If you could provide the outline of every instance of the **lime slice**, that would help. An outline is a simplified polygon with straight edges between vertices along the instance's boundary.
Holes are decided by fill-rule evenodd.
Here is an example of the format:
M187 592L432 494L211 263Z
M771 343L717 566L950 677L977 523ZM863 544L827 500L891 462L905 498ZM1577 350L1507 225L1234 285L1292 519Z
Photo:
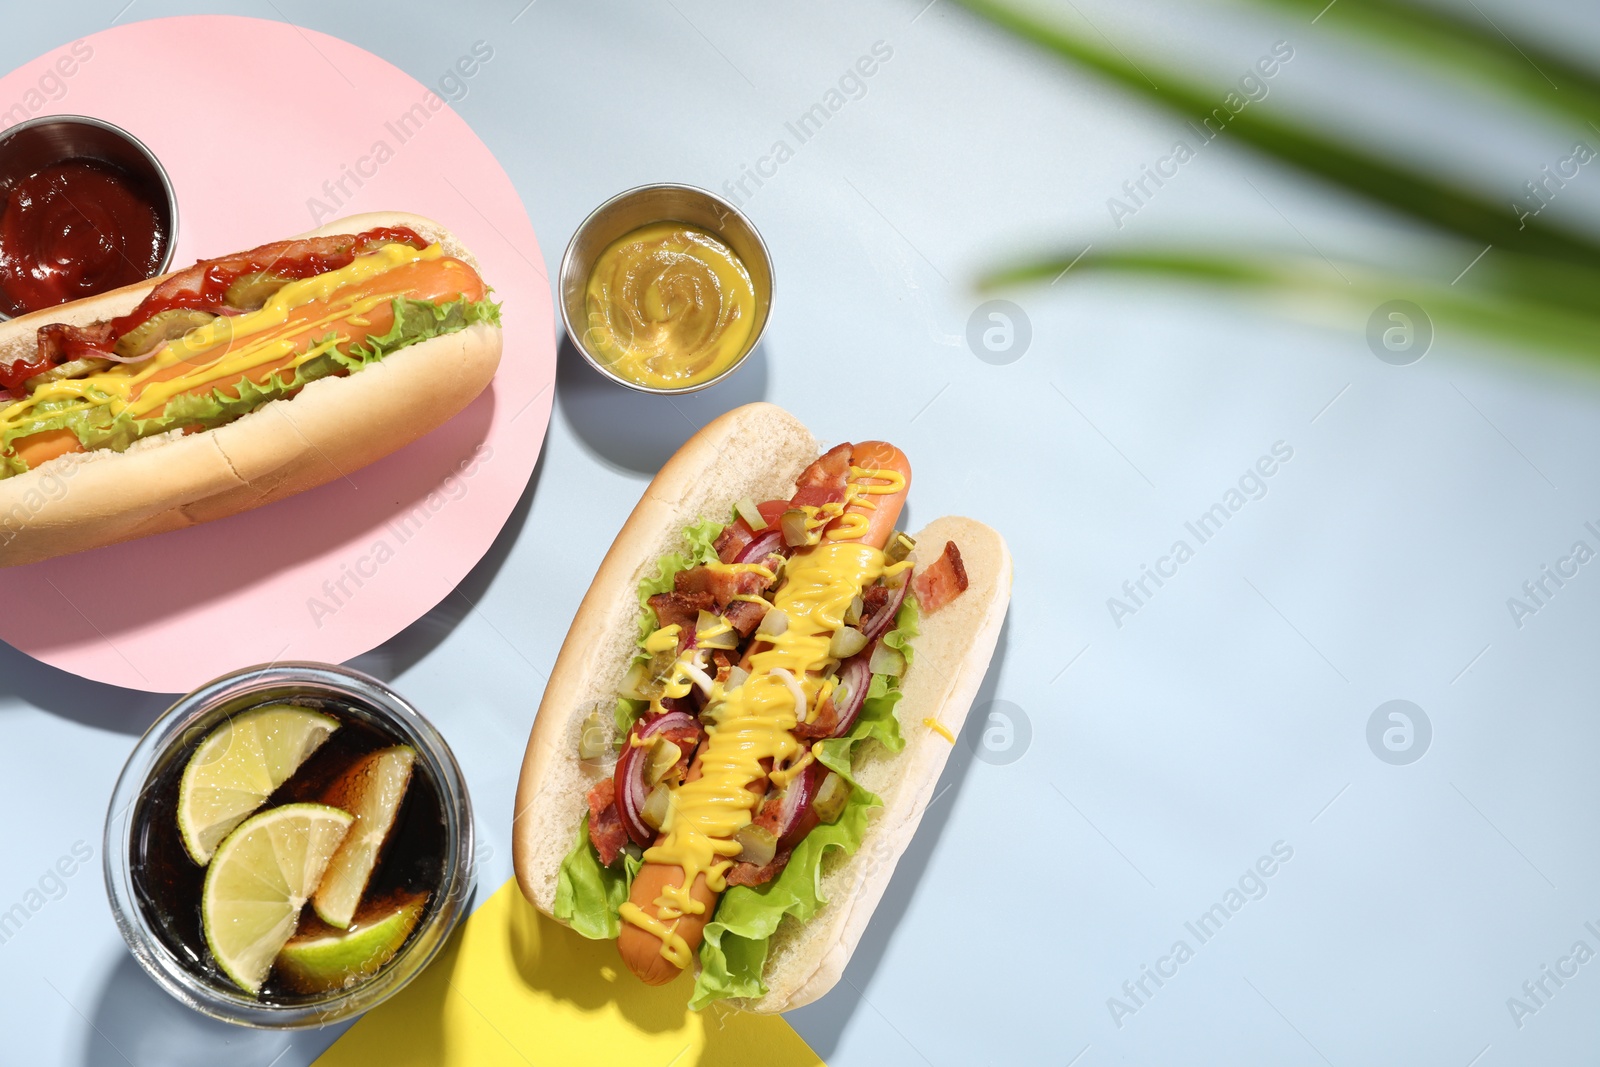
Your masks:
M373 752L354 762L325 792L322 801L355 815L355 824L333 859L311 901L321 921L341 929L349 927L404 798L415 759L415 749L402 745Z
M275 974L285 987L299 993L319 993L348 988L374 974L392 959L416 927L428 898L425 894L403 894L363 909L348 932L332 928L308 916L301 931L288 942L277 957Z
M217 849L206 875L202 896L202 923L207 942L222 972L251 994L258 993L279 951L295 932L300 912L354 820L349 813L321 804L290 804L268 810L243 822Z
M335 719L308 709L287 705L275 705L252 710L236 716L213 731L199 744L184 770L179 788L178 825L185 849L195 861L204 867L223 838L259 807L339 726Z

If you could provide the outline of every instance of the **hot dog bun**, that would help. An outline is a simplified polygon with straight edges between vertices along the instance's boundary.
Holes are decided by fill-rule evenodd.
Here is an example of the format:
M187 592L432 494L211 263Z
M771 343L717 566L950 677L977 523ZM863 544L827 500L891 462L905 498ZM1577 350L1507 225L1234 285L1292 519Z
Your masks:
M552 913L560 865L587 810L586 795L600 776L581 765L576 750L584 719L597 708L609 726L617 686L635 649L638 583L663 554L679 546L682 528L702 516L722 518L735 500L788 498L796 477L821 451L806 426L780 408L759 402L733 410L702 429L662 468L617 536L580 607L550 677L530 736L517 793L513 840L515 872L524 895L546 915ZM924 617L896 713L907 745L899 754L864 745L855 776L883 799L858 853L825 864L822 889L829 903L805 925L786 919L773 938L766 972L767 995L737 1005L758 1012L782 1012L815 1001L837 983L932 795L952 744L922 721L931 717L958 735L992 654L1010 597L1011 561L1004 541L994 530L973 520L946 516L915 534L920 546L913 558L932 560L950 539L959 545L969 580L968 589L938 613Z
M211 521L267 504L332 481L391 453L448 421L481 393L493 377L501 358L501 330L484 323L408 346L350 376L316 380L291 399L275 401L222 427L186 436L176 431L139 442L125 452L97 451L68 455L0 482L0 567L19 565ZM32 349L37 328L52 323L87 324L130 312L163 278L156 279L0 323L0 360ZM477 266L469 252L443 226L414 214L385 212L351 215L300 237L356 233L376 227L405 226L442 245L445 253Z

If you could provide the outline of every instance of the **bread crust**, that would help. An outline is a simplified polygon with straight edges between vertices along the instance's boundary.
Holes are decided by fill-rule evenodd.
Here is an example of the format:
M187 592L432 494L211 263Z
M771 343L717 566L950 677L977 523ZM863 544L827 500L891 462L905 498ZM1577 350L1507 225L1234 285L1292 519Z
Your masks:
M529 738L518 788L513 829L514 868L524 895L545 914L552 914L559 865L572 846L574 829L587 810L586 793L603 774L583 766L575 754L583 720L596 710L609 731L616 687L635 648L638 582L680 539L683 527L701 517L724 518L733 500L787 498L795 477L821 450L806 428L783 409L762 402L732 410L697 433L657 474L603 560L553 668ZM855 856L825 861L821 887L829 903L806 924L786 918L774 937L764 977L770 991L759 999L735 1002L746 1010L769 1013L789 1010L819 998L837 983L920 820L951 750L951 742L923 721L932 718L957 736L990 661L1009 602L1012 560L1000 534L971 518L946 517L918 532L916 558L936 558L948 539L957 542L968 572L969 589L938 613L924 618L896 712L906 747L893 755L874 745L856 764L859 781L883 799Z
M292 398L275 401L220 428L186 436L176 431L136 443L126 452L73 453L0 482L0 567L21 565L211 521L265 505L339 478L403 447L453 418L486 388L497 370L503 347L500 328L477 323L467 329L403 348L353 375L312 382ZM25 316L0 326L0 353L9 356L30 345L39 326L57 322L82 325L129 312L163 279L159 278ZM374 227L407 226L477 268L474 258L449 231L429 219L405 213L381 212L346 217L299 237L360 232Z

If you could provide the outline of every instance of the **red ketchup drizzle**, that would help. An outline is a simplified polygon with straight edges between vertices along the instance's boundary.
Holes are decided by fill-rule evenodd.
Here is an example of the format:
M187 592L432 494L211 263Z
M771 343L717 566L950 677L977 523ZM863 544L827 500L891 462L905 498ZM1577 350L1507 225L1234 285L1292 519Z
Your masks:
M158 271L169 237L162 226L156 205L122 171L93 160L69 160L46 168L17 182L0 212L0 310L14 316L96 294L148 278Z
M78 329L51 325L41 328L39 355L10 364L0 364L0 387L16 390L30 378L63 362L108 353L117 339L162 311L177 308L227 314L225 291L241 275L263 271L288 279L304 279L347 266L358 255L392 242L424 250L429 243L409 227L379 227L345 238L314 238L326 251L319 252L290 242L228 257L196 263L201 272L198 288L179 283L176 276L161 283L130 314L111 320L108 332L90 330L91 336L76 336ZM52 350L58 353L52 358L47 357L43 336L51 330L64 330L68 335ZM282 247L285 253L269 258L267 248Z
M419 249L427 248L427 242L408 227L382 227L368 230L354 236L350 244L342 250L329 254L307 253L262 264L230 265L225 261L215 261L206 268L199 290L184 289L159 298L153 294L127 315L112 320L112 338L120 337L161 312L173 309L189 309L220 313L226 308L224 297L227 288L242 275L264 271L286 279L296 280L312 277L348 266L358 254L389 243L406 244Z

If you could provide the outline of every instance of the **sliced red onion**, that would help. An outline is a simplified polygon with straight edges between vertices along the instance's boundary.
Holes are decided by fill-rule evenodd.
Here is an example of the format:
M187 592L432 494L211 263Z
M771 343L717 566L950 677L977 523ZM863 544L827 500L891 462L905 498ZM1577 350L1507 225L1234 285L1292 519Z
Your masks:
M891 628L910 587L909 571L903 575L905 579L898 587L889 587L890 595L883 607L861 626L863 634L870 640L874 640Z
M785 546L781 531L774 530L757 537L736 555L734 563L749 563L761 559L770 554L781 554Z
M642 810L649 791L646 781L649 745L636 745L629 742L620 754L614 773L616 806L623 825L632 840L642 847L648 847L654 843L656 834L642 818ZM642 725L636 725L634 733L639 739L649 739L668 729L676 727L698 728L697 720L691 715L678 710L659 715Z
M848 688L843 704L835 700L834 707L838 720L831 736L838 737L848 734L861 711L870 684L871 676L869 667L870 649L842 663L837 674L838 683Z
M794 848L819 821L813 809L816 795L828 771L827 767L814 761L791 781L782 795L783 802L778 823L778 850Z
M8 404L14 402L16 398L7 390L0 389L0 404Z

